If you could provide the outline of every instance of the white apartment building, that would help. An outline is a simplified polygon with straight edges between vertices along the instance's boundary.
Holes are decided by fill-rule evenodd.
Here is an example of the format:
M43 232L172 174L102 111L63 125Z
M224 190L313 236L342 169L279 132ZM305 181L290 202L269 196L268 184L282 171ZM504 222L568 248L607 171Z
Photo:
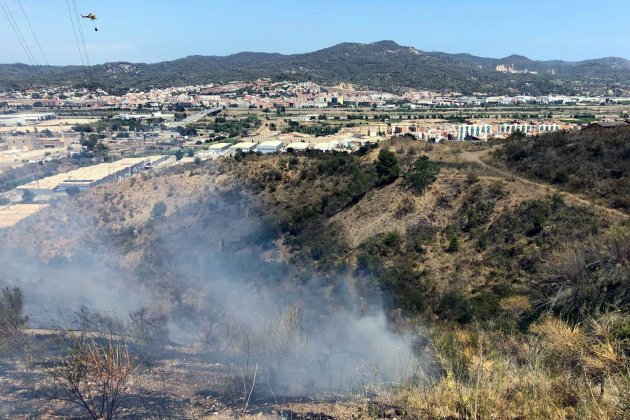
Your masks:
M558 124L539 124L537 127L539 133L548 132L560 131L561 129L560 125Z
M536 130L536 126L530 124L524 123L515 123L511 124L503 124L499 125L499 130L497 131L501 134L509 134L514 133L519 131L527 135L533 135L535 130Z
M465 140L469 136L480 138L487 138L493 131L492 126L487 124L462 124L457 127L457 140Z
M514 123L512 124L500 124L498 132L501 134L510 134L519 131L527 135L534 135L539 133L559 131L561 128L559 124L544 124L546 123L536 125L532 124L520 123Z

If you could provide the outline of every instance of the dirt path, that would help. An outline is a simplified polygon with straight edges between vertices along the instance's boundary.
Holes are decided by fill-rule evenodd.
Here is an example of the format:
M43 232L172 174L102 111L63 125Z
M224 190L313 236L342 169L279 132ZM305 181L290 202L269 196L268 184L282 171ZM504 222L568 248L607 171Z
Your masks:
M475 163L491 171L504 178L513 179L518 182L534 187L552 191L562 196L567 203L571 204L584 206L592 208L605 216L611 217L616 220L626 220L630 219L630 215L616 209L609 208L595 203L589 200L568 192L559 189L549 184L533 181L519 176L511 172L494 167L484 162L481 158L488 154L491 150L484 150L480 151L466 151L462 152L457 155L462 161Z

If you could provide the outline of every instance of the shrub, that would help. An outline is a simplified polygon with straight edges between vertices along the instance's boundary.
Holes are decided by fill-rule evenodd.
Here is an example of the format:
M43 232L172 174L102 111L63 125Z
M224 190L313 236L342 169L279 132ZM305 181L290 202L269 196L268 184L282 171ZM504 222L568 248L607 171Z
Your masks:
M151 212L151 217L154 218L159 218L163 217L166 213L167 209L167 206L163 201L159 201L155 203Z
M396 259L392 268L384 272L379 279L382 288L390 294L394 302L396 308L399 308L409 313L415 314L423 312L427 307L427 288L425 276L421 273L415 271L411 266L410 261L402 257Z
M401 169L398 160L393 152L386 150L381 150L375 165L378 178L378 185L385 185L395 181L399 177Z
M501 309L509 318L514 320L518 322L527 313L532 310L532 305L530 301L527 296L519 295L504 298L500 300L499 305Z
M422 194L426 188L436 180L439 173L439 167L435 162L431 162L426 156L422 156L413 163L410 169L404 172L403 175L404 185L415 193Z
M466 222L463 227L463 231L469 232L474 229L488 222L489 221L494 209L494 202L488 200L486 201L480 201L473 203L467 208L466 215Z
M361 246L362 250L371 255L388 256L392 256L400 252L402 245L402 236L397 231L391 231L393 232L379 233Z
M135 367L135 363L130 356L126 345L110 334L104 337L96 337L92 334L72 332L67 333L61 332L63 353L53 363L50 373L63 392L55 397L65 401L70 401L82 407L89 418L110 420L114 418L127 387L127 380L129 375Z
M128 333L135 344L141 348L141 358L144 363L151 364L161 355L169 341L167 322L167 318L163 315L149 313L145 308L130 313L130 322L128 328Z
M398 217L402 217L407 215L411 213L415 210L415 203L413 199L409 197L405 197L401 202L397 208L394 214Z
M21 289L16 287L12 289L5 287L2 291L2 295L0 299L0 350L12 352L17 350L20 340L16 340L22 336L21 331L28 323L28 317L23 314L24 301Z
M578 245L568 246L554 252L545 266L543 276L533 285L533 296L539 307L570 319L582 319L600 313L617 310L626 311L630 310L630 286L628 282L630 275L630 232L626 229L617 229L607 233L603 237Z
M448 234L449 243L445 251L449 253L456 253L460 251L461 247L461 245L459 235L457 231L453 231Z
M440 299L435 309L436 314L442 318L448 320L454 320L463 324L470 322L473 316L470 306L463 293L461 290L455 288L451 288Z

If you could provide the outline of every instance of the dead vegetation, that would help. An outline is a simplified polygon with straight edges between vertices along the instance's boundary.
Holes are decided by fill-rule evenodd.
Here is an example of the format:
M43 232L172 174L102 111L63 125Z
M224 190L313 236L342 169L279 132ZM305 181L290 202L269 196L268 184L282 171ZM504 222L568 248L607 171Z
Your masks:
M59 386L59 393L56 398L78 405L84 409L84 413L94 420L103 419L110 420L114 418L120 406L120 401L124 396L129 376L136 366L125 343L120 342L120 338L114 336L112 330L105 336L96 336L83 333L62 333L62 353L50 369L50 374Z
M15 288L3 287L0 299L0 355L10 355L20 351L24 347L25 341L23 330L28 322L28 317L24 313L24 299L21 289L14 287Z
M385 400L404 408L406 418L421 419L430 418L625 418L629 415L627 397L629 391L628 372L628 346L618 339L619 328L628 328L628 315L613 314L589 321L582 326L568 324L556 318L546 317L531 326L531 334L520 336L509 336L479 328L461 329L450 331L438 330L434 339L436 354L444 371L442 377L437 383L426 386L404 385Z
M125 250L121 267L142 275L146 284L158 291L159 305L132 313L125 335L144 363L136 371L130 358L128 399L119 412L167 417L173 413L199 416L221 413L225 416L290 413L297 418L628 418L630 331L628 291L630 238L626 224L539 187L517 181L460 156L478 152L479 146L428 145L397 140L386 146L393 150L403 172L422 154L440 165L439 174L415 195L379 163L378 150L367 150L365 155L245 156L218 164L202 165L100 188L76 198L80 214L89 215L78 231L63 231L56 222L67 217L63 202L24 225L32 235L18 239L18 231L7 233L14 242L53 254L74 254L86 244L84 235L97 242L91 230L106 229L116 245ZM235 270L287 294L300 289L316 273L321 276L319 294L327 298L351 283L361 294L361 305L369 306L370 300L384 302L400 329L416 324L431 326L431 353L440 369L438 378L415 377L381 394L362 393L334 400L282 401L283 390L272 384L275 371L309 348L301 324L310 315L308 307L286 305L258 331L247 330L213 307L213 301L190 285L207 261L202 258L216 253ZM169 338L167 323L173 313L194 319L201 312L205 318L195 325L194 342L184 352L189 358L171 359L173 344ZM203 245L198 253L193 246L180 253L191 282L183 285L159 240L166 239ZM274 220L262 231L245 231L244 225L262 213ZM127 366L123 356L92 357L97 366L109 357L114 368ZM247 355L234 365L216 363L218 355L233 357ZM239 222L217 227L212 222L228 213ZM259 360L271 361L272 368L259 366ZM222 205L223 197L231 197L230 206ZM173 386L172 390L158 384L161 380Z

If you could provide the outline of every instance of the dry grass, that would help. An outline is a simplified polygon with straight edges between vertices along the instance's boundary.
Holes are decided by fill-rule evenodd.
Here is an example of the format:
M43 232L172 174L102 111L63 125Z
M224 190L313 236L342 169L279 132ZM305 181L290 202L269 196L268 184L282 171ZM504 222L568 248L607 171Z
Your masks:
M532 333L521 337L504 337L478 329L443 331L436 336L435 353L444 373L437 382L427 385L407 385L383 398L402 407L408 418L419 419L433 418L554 419L582 418L599 419L628 418L628 407L628 344L614 339L614 331L623 320L617 316L610 315L597 320L591 320L586 326L570 325L556 318L546 318L532 327Z

